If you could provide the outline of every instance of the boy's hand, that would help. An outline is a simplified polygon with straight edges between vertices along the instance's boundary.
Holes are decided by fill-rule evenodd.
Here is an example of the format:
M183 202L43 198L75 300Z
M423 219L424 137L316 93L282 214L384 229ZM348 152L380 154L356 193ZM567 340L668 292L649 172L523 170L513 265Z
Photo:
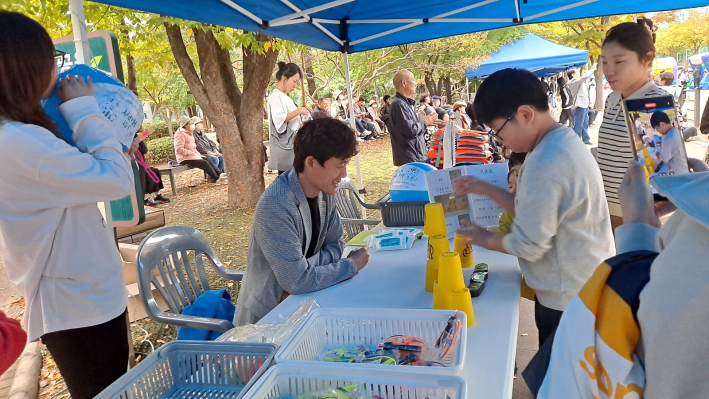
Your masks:
M462 227L456 230L456 235L462 236L468 238L467 244L472 245L483 247L489 249L488 241L490 237L496 235L489 231L478 225L463 219L462 223Z
M369 260L369 248L365 246L365 247L353 251L346 257L353 262L358 271L365 267Z
M87 82L85 82L83 77L79 76L68 75L64 78L60 79L60 87L58 93L59 98L62 103L69 101L73 99L85 96L94 96L93 80L89 77Z
M455 195L461 195L472 194L477 195L488 196L490 192L496 188L496 187L487 182L471 176L465 176L454 179L452 188Z
M646 181L644 167L636 160L631 160L624 178L619 188L618 192L623 218L623 223L645 223L659 228L661 225L659 219L655 213L654 200L650 187Z

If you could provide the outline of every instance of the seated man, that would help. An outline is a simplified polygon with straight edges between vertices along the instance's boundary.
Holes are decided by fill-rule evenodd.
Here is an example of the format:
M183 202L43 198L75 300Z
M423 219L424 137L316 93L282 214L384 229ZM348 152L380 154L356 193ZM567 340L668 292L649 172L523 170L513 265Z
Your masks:
M329 110L330 106L329 106L327 98L319 98L318 101L311 114L312 115L312 119L329 118L331 117Z
M351 252L346 258L341 258L345 245L341 220L337 213L333 197L341 179L347 176L347 166L350 160L358 151L355 133L340 121L332 118L322 118L305 123L298 132L293 142L294 158L294 168L282 174L267 188L256 206L245 275L239 295L234 320L234 326L256 323L290 294L301 294L321 290L353 277L370 260L367 247Z
M190 124L194 124L195 128L193 134L197 150L202 156L210 160L217 168L220 174L224 172L224 162L223 155L218 151L216 143L209 139L204 132L203 120L195 116L195 117L190 118Z

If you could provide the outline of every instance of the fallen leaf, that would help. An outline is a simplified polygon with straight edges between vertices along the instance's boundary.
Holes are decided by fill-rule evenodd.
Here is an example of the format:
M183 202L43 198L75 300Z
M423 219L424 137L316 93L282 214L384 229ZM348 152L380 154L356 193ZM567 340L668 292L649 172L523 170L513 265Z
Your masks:
M163 340L160 340L160 339L156 341L158 343L163 344L167 343Z
M526 333L522 333L521 336L528 336L528 334Z
M229 282L227 285L230 287L233 287L234 283L233 285L233 282Z
M49 381L47 380L42 380L40 383L40 388L43 388L47 386L48 384L49 386Z

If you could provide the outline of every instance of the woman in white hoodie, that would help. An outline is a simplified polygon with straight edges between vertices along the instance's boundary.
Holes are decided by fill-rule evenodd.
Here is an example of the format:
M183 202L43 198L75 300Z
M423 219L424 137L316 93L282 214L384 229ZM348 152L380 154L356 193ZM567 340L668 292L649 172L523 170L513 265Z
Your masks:
M54 123L42 110L41 100L52 95L56 86L58 64L63 64L63 54L55 52L50 36L37 22L19 13L0 11L0 148L4 149L0 161L0 253L8 275L26 299L24 323L30 341L42 340L53 357L73 398L92 398L126 371L128 359L126 315L127 293L123 284L121 260L110 229L95 203L119 199L133 191L133 172L110 123L103 115L93 94L93 83L70 75L59 83L60 110L73 132L74 147L61 138Z
M652 194L646 181L643 168L636 160L631 162L619 191L624 224L616 229L617 254L638 250L650 250L659 252L650 269L650 280L641 292L637 317L641 332L640 341L636 352L645 370L645 398L709 398L709 306L709 198L709 167L701 160L691 159L690 166L695 173L653 177L652 184L658 192L668 198L678 209L665 224L661 224L655 213Z

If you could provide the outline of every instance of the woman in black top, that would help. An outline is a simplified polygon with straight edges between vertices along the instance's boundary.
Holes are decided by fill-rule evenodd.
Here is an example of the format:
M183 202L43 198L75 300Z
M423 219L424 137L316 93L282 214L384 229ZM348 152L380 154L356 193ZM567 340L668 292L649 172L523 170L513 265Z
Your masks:
M160 203L164 204L169 202L171 200L158 192L164 188L158 168L149 167L159 180L156 184L147 174L147 172L143 165L139 164L139 176L143 195L147 197L144 200L145 205L154 207ZM152 158L152 154L149 151L145 142L141 141L139 144L138 150L145 160L147 161ZM154 201L152 201L149 195L155 193Z

